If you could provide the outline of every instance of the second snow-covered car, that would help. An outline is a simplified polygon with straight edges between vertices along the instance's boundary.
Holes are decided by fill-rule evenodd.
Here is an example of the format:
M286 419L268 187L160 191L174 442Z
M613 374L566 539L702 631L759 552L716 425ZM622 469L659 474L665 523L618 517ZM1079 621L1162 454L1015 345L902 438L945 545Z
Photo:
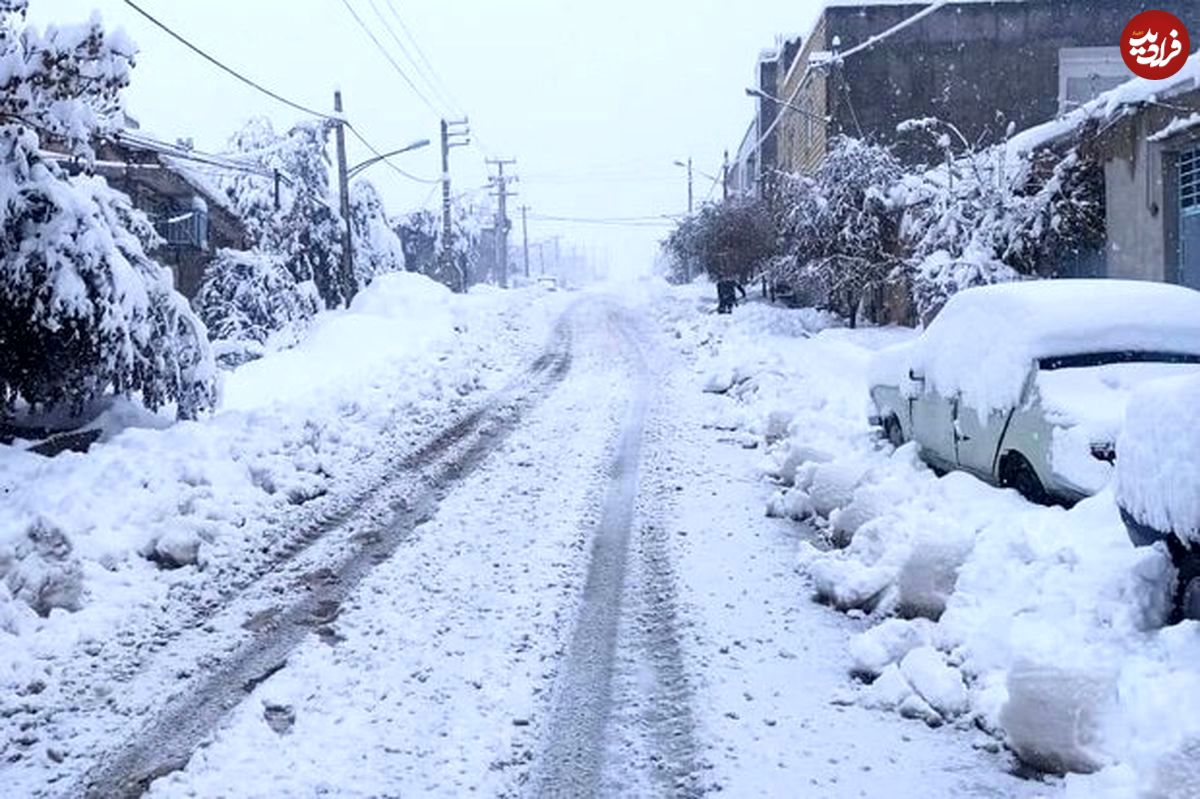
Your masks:
M876 422L895 445L915 440L924 459L937 469L963 469L996 484L1013 487L1033 501L1070 503L1101 490L1112 476L1116 440L1130 394L1139 385L1157 378L1200 372L1200 292L1174 285L1122 280L1057 280L1011 283L968 289L952 297L927 330L913 341L881 351L873 360L870 391Z
M1196 425L1197 409L1200 404L1200 374L1185 378L1157 381L1140 389L1128 404L1125 426L1118 441L1119 462L1116 472L1115 496L1130 538L1136 546L1148 546L1163 541L1176 569L1174 622L1185 618L1200 620L1200 426Z

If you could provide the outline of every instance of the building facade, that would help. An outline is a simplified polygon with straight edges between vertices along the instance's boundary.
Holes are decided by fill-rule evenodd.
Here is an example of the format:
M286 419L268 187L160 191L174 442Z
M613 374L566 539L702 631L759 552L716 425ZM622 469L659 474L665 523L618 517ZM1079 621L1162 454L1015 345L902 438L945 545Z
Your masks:
M1182 284L1200 290L1200 87L1193 77L1163 91L1151 102L1121 116L1104 131L1093 146L1105 169L1106 230L1105 272L1108 277L1152 280Z
M969 141L985 145L999 142L1008 132L1037 125L1092 98L1130 77L1119 56L1119 38L1129 19L1149 6L1140 0L1082 0L1066 3L1049 0L1005 0L949 3L904 28L893 30L926 8L926 4L849 5L833 0L824 10L805 41L782 73L775 94L788 102L778 127L777 167L786 172L811 174L822 162L831 140L840 133L895 144L900 157L916 162L928 156L921 143L897 135L897 125L907 120L933 117L954 124ZM879 42L839 60L838 55L883 34Z

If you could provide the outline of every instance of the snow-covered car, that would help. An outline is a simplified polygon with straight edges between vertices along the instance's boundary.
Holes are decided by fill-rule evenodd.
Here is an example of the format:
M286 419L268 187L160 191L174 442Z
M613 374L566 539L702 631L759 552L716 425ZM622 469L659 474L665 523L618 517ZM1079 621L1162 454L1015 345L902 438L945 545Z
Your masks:
M553 276L544 276L537 278L536 284L544 289L551 291L557 291L559 287L557 278Z
M1115 482L1117 503L1130 538L1136 546L1148 546L1160 541L1164 542L1178 571L1175 600L1178 617L1200 619L1200 425L1196 425L1197 409L1200 405L1200 375L1151 383L1136 391L1127 408L1126 423L1118 442L1118 462Z
M1174 285L1120 280L1052 280L1002 284L968 289L952 297L927 330L913 341L879 352L872 363L870 395L874 406L873 420L895 446L915 440L924 459L936 469L964 469L992 483L1015 488L1033 501L1070 503L1100 491L1110 480L1116 455L1115 444L1131 392L1149 380L1200 372L1200 292Z

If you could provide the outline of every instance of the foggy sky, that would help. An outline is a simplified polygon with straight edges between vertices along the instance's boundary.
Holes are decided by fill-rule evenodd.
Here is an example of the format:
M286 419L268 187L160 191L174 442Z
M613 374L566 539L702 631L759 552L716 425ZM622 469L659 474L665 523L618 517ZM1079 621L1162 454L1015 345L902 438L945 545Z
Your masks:
M404 37L384 0L350 0L353 6L436 107L427 108L354 21L340 0L138 0L140 5L214 55L271 88L310 107L332 111L332 90L342 88L348 117L380 149L394 149L422 137L433 142L428 148L397 157L397 163L422 178L439 177L438 118L464 110L470 117L478 146L452 152L454 192L472 192L474 202L486 203L484 155L516 157L521 181L510 211L519 240L518 204L527 203L535 214L581 217L623 217L682 213L686 207L686 175L671 162L693 156L697 170L718 175L723 148L735 152L754 110L745 94L759 50L773 45L778 34L808 33L821 0L615 0L581 3L570 0L391 0L454 98L440 102L406 61L372 7L372 1L399 36ZM31 0L30 20L37 24L79 22L97 9L109 27L123 26L141 49L127 105L146 131L165 139L192 137L199 149L222 151L229 135L252 116L267 115L281 131L302 116L226 76L145 21L120 0ZM599 226L530 222L530 239L558 233L610 254L614 273L647 271L666 228ZM381 189L392 214L439 203L432 186L412 183L380 164L365 174ZM697 173L695 198L719 197L721 188ZM364 160L370 153L351 141L350 163Z

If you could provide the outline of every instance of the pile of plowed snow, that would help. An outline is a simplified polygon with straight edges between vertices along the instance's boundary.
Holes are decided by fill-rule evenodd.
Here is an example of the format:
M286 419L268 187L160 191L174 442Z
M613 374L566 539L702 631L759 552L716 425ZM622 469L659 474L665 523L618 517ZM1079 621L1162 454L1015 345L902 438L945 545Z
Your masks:
M1193 758L1200 749L1200 628L1191 622L1164 628L1173 573L1165 552L1132 548L1109 489L1069 510L1040 507L960 472L939 477L920 461L913 443L894 450L869 427L868 371L873 352L912 338L906 329L790 329L787 322L765 323L765 319L794 312L762 306L724 318L695 312L695 303L680 302L691 311L674 320L680 339L700 343L705 364L696 387L727 398L713 420L764 448L763 475L779 486L767 513L806 520L822 531L826 546L801 543L796 566L810 577L815 599L868 621L870 627L849 642L854 664L847 699L937 725L977 726L990 732L1030 766L1068 775L1048 788L1074 796L1198 796L1200 781Z

